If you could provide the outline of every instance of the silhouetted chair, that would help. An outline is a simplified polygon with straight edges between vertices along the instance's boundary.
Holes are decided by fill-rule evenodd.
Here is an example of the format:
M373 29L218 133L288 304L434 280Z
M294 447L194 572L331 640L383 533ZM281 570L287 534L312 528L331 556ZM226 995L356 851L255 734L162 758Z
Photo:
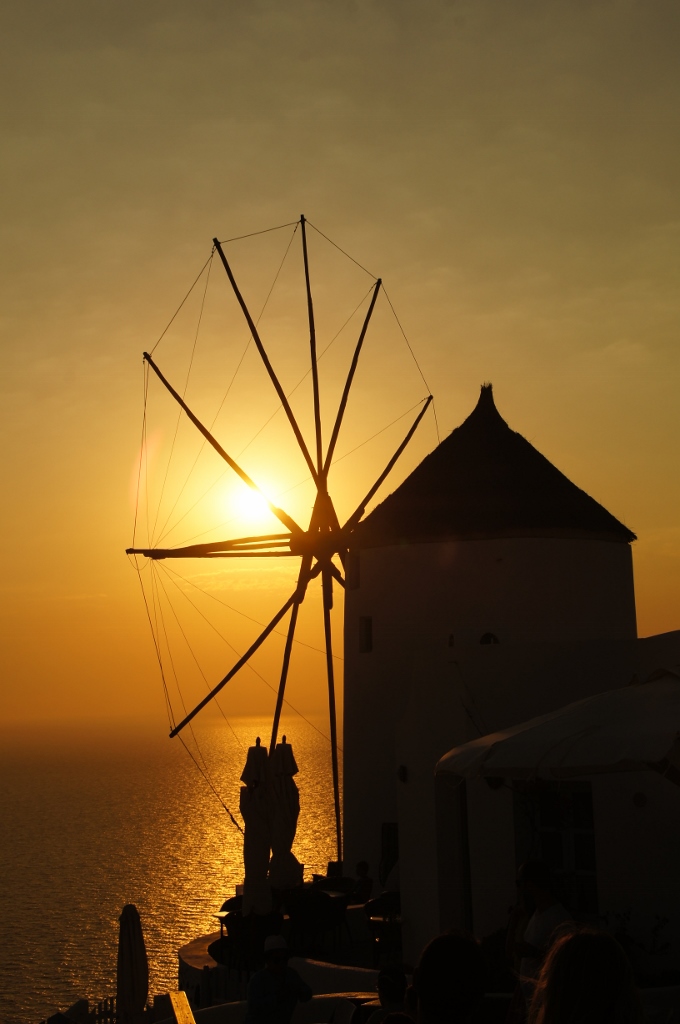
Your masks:
M400 893L396 891L386 891L364 904L364 911L367 916L373 942L373 960L375 968L383 961L389 961L395 958L399 959L401 954L401 923L400 912L401 908Z
M260 968L264 962L264 941L270 935L277 935L281 933L284 918L277 911L263 916L252 914L244 917L240 911L229 912L224 920L227 936L220 943L224 965L236 970L240 977L243 971L248 975L253 971Z
M346 926L344 901L340 898L333 898L326 892L315 887L290 891L286 896L286 907L290 921L290 939L291 947L300 952L315 951L322 945L325 935L329 932L335 945L339 937L342 926Z

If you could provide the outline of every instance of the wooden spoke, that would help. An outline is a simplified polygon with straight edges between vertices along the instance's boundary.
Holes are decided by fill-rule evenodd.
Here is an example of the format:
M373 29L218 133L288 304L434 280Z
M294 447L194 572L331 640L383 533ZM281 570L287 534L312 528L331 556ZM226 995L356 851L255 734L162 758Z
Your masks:
M131 549L126 553L135 554L143 554L155 559L192 557L211 558L243 558L272 557L296 557L296 553L289 550L244 550L207 552L199 554L182 552L175 549L150 549L146 551Z
M276 614L245 653L226 675L170 733L171 738L177 735L220 691L238 672L249 660L293 605L302 603L309 582L320 574L322 570L322 564L318 562L308 573L305 579L300 577L295 591L288 600Z
M329 570L325 569L322 574L324 631L325 636L327 677L328 683L331 750L334 802L336 828L337 856L338 863L342 861L342 840L337 741L337 728L332 640L330 612L332 605L332 576Z
M351 532L359 522L365 511L366 506L389 474L400 456L406 447L430 405L433 397L431 394L427 399L406 436L378 479L360 504L344 525L343 532Z
M132 548L126 549L126 554L140 554L153 559L201 557L221 557L229 554L278 555L284 555L293 554L290 550L290 534L274 534L261 536L240 538L231 540L202 543L174 548Z
M234 292L244 314L256 346L290 423L300 448L314 480L318 484L319 476L287 398L266 353L255 324L237 285L233 274L219 241L215 238L213 242L222 262Z
M214 244L263 364L283 408L316 487L316 494L308 527L303 530L291 516L268 500L255 482L225 450L170 384L147 352L143 357L161 382L205 439L246 485L263 497L272 513L289 532L244 537L167 547L129 548L127 554L142 555L152 560L187 558L258 558L299 557L301 561L295 591L228 672L170 733L173 738L202 710L247 663L290 611L271 732L270 755L276 749L300 608L311 581L321 576L323 618L329 710L333 795L338 862L342 862L343 844L340 799L337 720L331 615L334 583L346 587L348 544L369 503L390 473L411 439L432 402L432 395L426 399L403 440L376 481L344 525L339 522L328 488L328 478L363 348L382 285L382 279L376 279L354 349L327 446L324 454L315 314L311 281L306 218L302 214L300 221L309 332L315 444L312 458L288 399L273 367L220 242L215 237Z
M298 592L296 590L265 628L254 642L226 675L199 703L179 724L174 727L170 734L171 738L177 735L221 690L237 673L257 650L296 601Z
M382 282L379 278L375 286L369 308L366 315L354 353L338 410L323 468L323 478L327 477L331 465L334 452L353 380L366 333L375 305Z
M312 377L317 464L318 471L321 475L323 461L319 385L314 314L310 281L305 218L302 214L300 219L304 266L307 297L310 337L311 369Z
M345 581L342 575L332 561L329 561L328 566L329 571L333 577L344 590L345 587Z
M169 383L148 353L144 352L143 357L154 371L166 388L182 408L188 417L211 445L218 453L249 487L258 493L264 499L272 513L292 532L302 532L300 528L290 516L271 502L252 479L228 454L189 408L181 397Z
M298 580L298 584L296 592L297 596L292 608L291 617L285 647L280 680L272 728L270 747L270 756L275 750L289 667L293 641L300 605L304 597L304 591L309 574L311 563L311 555L303 558Z

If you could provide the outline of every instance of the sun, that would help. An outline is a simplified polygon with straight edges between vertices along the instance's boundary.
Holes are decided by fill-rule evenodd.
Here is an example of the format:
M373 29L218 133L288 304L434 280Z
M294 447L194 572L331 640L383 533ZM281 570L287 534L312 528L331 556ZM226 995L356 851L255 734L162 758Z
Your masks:
M239 520L250 528L259 527L271 523L273 518L266 500L262 494L255 491L245 485L243 485L230 495L229 503L232 511L237 515Z

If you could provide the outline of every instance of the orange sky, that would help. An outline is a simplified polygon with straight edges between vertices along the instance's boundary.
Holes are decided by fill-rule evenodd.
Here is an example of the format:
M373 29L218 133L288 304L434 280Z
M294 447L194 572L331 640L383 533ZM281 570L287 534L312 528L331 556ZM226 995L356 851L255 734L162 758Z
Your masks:
M131 480L139 448L142 401L141 352L153 345L209 253L213 234L225 238L295 220L301 212L384 281L435 397L442 434L459 424L474 406L481 381L492 380L500 413L558 467L633 529L640 634L680 628L680 483L678 479L678 253L680 240L677 40L680 16L675 2L514 2L502 0L249 3L109 0L45 0L0 11L3 138L2 259L4 556L1 589L4 715L7 720L106 716L164 720L163 700L135 574L123 553L132 536ZM343 454L413 406L426 392L385 303L379 307L338 452ZM197 412L211 419L247 340L218 265L213 266L189 392ZM261 325L287 388L305 371L298 238ZM310 234L321 343L327 343L370 286L370 279ZM199 583L239 611L265 621L288 595L291 566L253 573L242 565L217 578L214 563ZM251 352L244 362L218 427L225 447L239 452L277 407ZM280 414L243 456L244 465L277 494L304 478ZM343 462L334 483L339 505L348 512L404 434L408 417ZM283 231L230 248L250 303L261 307L290 235ZM175 382L184 380L202 296L196 291L156 353ZM299 647L290 700L311 713L324 710L322 655ZM229 714L267 711L273 698L264 683L254 676L235 685L223 705ZM356 330L356 317L324 360L327 407L339 388ZM173 411L156 388L149 434L161 462L174 428ZM225 482L196 515L198 530L235 514L236 490ZM233 657L221 640L203 638L197 619L195 635L211 680ZM238 650L253 638L254 623L225 608L215 620ZM401 479L437 441L429 415L394 480ZM311 598L301 622L301 639L319 646L318 607ZM220 472L218 456L205 454L190 485L200 488ZM295 515L308 513L309 491L303 486L281 500ZM274 683L281 640L257 663L260 673ZM195 438L179 433L177 473L193 459ZM310 396L303 386L295 395L300 411Z

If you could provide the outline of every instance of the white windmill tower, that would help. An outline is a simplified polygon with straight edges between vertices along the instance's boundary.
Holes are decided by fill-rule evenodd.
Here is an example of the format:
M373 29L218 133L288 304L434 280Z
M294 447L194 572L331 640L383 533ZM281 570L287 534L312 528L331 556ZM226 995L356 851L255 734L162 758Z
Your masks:
M412 950L438 930L437 895L427 889L437 876L433 766L450 747L603 689L603 667L617 686L627 681L635 666L636 622L631 550L634 534L508 426L495 407L491 385L484 385L476 408L357 529L350 539L345 610L344 808L346 861L363 858L387 872L398 855L403 897L409 886L418 891L418 906L410 908L404 919L426 918Z

